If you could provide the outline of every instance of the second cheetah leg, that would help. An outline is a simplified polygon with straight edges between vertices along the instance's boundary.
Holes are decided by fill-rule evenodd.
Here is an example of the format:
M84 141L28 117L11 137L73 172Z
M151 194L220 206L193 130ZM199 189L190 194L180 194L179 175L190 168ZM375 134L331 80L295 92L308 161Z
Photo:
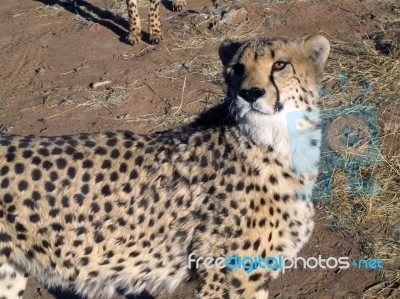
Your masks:
M138 44L140 39L141 39L141 27L139 15L138 13L137 0L126 0L128 10L129 22L129 34L126 39L129 44L133 45Z
M160 27L160 16L159 14L160 0L150 0L149 24L149 40L151 44L158 44L161 42L162 38Z

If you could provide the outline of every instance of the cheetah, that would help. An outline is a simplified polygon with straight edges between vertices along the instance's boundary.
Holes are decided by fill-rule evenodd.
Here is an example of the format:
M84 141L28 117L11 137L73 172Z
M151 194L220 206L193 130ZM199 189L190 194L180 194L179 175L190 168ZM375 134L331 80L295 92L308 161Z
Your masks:
M174 290L191 275L188 256L217 258L237 255L241 257L294 256L308 240L313 230L313 215L312 194L302 190L305 185L315 183L316 174L299 171L305 166L318 164L321 133L318 117L310 117L309 112L318 111L318 78L328 57L330 44L321 34L302 39L290 40L281 38L249 40L244 42L226 41L221 44L219 51L228 88L226 100L200 115L189 124L145 135L124 131L85 133L69 136L41 137L0 134L0 297L8 299L22 298L28 274L47 286L69 289L88 297L113 295L116 289L122 289L125 294L139 293L145 290L154 293ZM268 298L268 288L271 281L278 276L280 270L257 267L248 275L244 269L225 267L206 267L201 263L195 270L201 281L192 298ZM307 130L294 130L295 142L289 142L290 130L285 117L293 111L301 115L300 122L307 124Z
M129 34L126 40L129 44L133 45L138 44L141 37L141 30L140 17L139 19L137 0L126 0L128 10L129 26ZM162 41L162 36L160 28L160 20L159 9L161 0L150 0L149 25L149 42L152 44L158 44ZM186 5L186 0L171 0L171 6L172 10L177 11L181 11Z

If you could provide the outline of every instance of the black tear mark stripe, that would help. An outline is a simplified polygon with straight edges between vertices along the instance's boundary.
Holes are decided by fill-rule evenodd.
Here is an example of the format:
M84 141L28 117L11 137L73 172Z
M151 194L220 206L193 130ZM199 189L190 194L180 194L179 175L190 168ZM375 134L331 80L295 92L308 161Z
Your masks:
M278 88L274 80L273 76L273 72L271 69L270 76L270 80L272 83L276 91L276 100L274 105L274 109L277 113L278 112L283 109L283 106L280 101L280 93Z

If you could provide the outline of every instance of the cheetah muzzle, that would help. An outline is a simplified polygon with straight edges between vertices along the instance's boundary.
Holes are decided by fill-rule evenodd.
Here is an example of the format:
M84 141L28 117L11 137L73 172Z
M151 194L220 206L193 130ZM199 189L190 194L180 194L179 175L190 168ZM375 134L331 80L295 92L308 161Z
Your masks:
M317 109L318 94L317 89L318 79L329 53L329 42L323 37L318 35L299 40L271 39L251 40L243 43L228 41L222 44L219 51L229 89L226 101L200 116L191 124L147 135L123 131L51 137L19 136L0 133L0 296L8 299L21 298L26 284L26 272L46 285L71 289L86 296L112 296L118 287L128 293L171 291L189 277L188 256L192 253L197 257L228 257L236 254L242 257L295 256L308 239L313 231L311 192L302 192L304 185L314 183L315 173L304 173L299 170L318 163L321 134L318 124L306 115ZM215 268L208 269L201 265L197 271L201 282L193 298L267 298L269 282L278 275L278 270L256 268L250 275L242 269ZM306 132L296 131L294 144L289 141L286 114L300 110L303 122L312 127Z

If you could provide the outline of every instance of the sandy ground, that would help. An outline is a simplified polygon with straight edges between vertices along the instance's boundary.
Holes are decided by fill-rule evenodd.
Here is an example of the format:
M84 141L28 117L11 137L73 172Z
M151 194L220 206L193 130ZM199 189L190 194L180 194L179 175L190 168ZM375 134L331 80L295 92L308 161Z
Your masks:
M0 130L20 134L56 135L124 128L140 132L150 132L174 125L205 109L223 97L224 87L217 55L218 43L227 37L242 39L255 36L277 36L300 37L306 34L323 33L329 38L342 41L361 40L367 33L380 28L381 24L399 18L399 11L392 5L376 1L343 0L339 1L220 1L224 8L244 8L247 13L238 17L237 23L247 18L249 22L227 26L209 26L218 20L221 11L211 8L211 0L188 1L189 12L185 13L175 13L162 6L161 11L164 40L159 46L151 46L143 40L140 45L133 47L124 43L128 25L123 1L105 0L76 1L46 0L25 1L21 0L0 0ZM270 298L362 298L365 291L380 282L382 277L377 270L352 269L337 271L320 269L308 270L293 270L282 276L272 284ZM355 260L365 255L355 237L326 222L320 212L316 221L316 230L311 240L300 255L305 257L314 256L348 256ZM31 279L24 298L75 298L72 294L49 291ZM196 281L183 286L173 295L160 294L157 298L190 298ZM378 293L374 298L400 298L400 291ZM143 6L140 10L144 31L147 24L147 8ZM91 89L90 84L108 80L112 82L96 89Z

